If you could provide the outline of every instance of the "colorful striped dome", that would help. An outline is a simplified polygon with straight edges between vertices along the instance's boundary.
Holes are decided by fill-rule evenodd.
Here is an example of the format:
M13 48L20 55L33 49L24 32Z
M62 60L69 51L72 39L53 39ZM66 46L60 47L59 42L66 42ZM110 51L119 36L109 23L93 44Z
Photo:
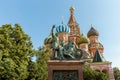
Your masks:
M67 25L63 24L63 21L61 25L60 23L60 25L56 27L56 33L63 32L69 33L70 31L69 27Z

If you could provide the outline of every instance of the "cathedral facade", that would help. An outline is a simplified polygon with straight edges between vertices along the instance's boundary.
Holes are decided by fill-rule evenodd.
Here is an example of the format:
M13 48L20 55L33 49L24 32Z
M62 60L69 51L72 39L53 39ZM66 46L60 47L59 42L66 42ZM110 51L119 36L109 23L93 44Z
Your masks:
M83 50L85 54L82 57L82 59L89 59L87 58L92 59L85 65L89 65L92 69L97 71L102 72L109 74L110 80L115 80L114 78L113 71L111 66L112 62L106 61L104 57L104 47L99 41L99 33L91 24L91 27L87 34L87 36L86 36L82 33L80 31L80 27L75 18L74 13L74 9L75 11L74 7L70 7L70 17L68 21L68 22L67 26L63 21L58 27L57 25L56 30L55 32L57 36L59 41L62 42L64 41L65 44L67 44L69 40L70 40L76 44L78 48L82 50L82 52ZM45 46L48 48L50 48L51 42L52 35L51 37L52 32L51 34L50 32L50 34L44 41Z

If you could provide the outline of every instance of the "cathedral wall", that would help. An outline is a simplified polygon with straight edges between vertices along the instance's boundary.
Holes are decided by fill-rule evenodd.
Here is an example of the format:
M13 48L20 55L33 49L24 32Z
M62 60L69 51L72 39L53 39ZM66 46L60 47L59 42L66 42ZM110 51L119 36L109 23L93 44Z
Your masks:
M110 79L111 80L115 80L114 77L113 70L111 66L111 62L102 62L100 63L91 63L90 66L93 70L95 70L99 72L103 72L108 74Z

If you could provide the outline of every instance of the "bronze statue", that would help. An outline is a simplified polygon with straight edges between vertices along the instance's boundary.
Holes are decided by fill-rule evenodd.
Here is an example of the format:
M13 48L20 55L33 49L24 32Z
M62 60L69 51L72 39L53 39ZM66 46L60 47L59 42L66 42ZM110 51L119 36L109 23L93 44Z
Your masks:
M51 31L52 38L51 42L52 54L51 59L54 60L80 60L83 54L82 50L78 48L78 47L75 43L74 41L73 43L73 41L69 39L68 43L66 44L65 45L64 41L59 42L57 35L54 34L54 31L55 25L53 25Z
M54 24L51 30L52 39L51 43L52 53L51 59L58 59L62 60L63 59L63 55L62 48L59 44L59 42L58 38L54 33L53 31L55 27L55 26ZM57 56L58 57L55 56L56 54Z

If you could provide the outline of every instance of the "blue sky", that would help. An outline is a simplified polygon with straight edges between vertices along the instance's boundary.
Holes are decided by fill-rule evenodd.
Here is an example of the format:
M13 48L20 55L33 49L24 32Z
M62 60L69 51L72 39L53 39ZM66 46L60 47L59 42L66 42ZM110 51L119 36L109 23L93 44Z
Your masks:
M74 12L76 19L80 26L81 31L85 33L83 34L87 34L88 30L90 29L90 25L93 24L94 28L98 30L100 34L99 39L99 41L103 44L105 49L104 52L104 53L106 60L111 61L113 67L116 66L120 68L120 35L120 29L119 31L120 23L120 0L1 0L0 3L0 26L4 24L10 24L14 25L15 23L19 23L22 27L25 32L30 36L31 36L32 41L35 49L38 49L38 47L43 45L44 40L49 34L49 32L53 24L59 25L61 23L63 15L64 17L64 23L67 24L70 15L69 10L70 6L74 6L75 8L75 12Z

